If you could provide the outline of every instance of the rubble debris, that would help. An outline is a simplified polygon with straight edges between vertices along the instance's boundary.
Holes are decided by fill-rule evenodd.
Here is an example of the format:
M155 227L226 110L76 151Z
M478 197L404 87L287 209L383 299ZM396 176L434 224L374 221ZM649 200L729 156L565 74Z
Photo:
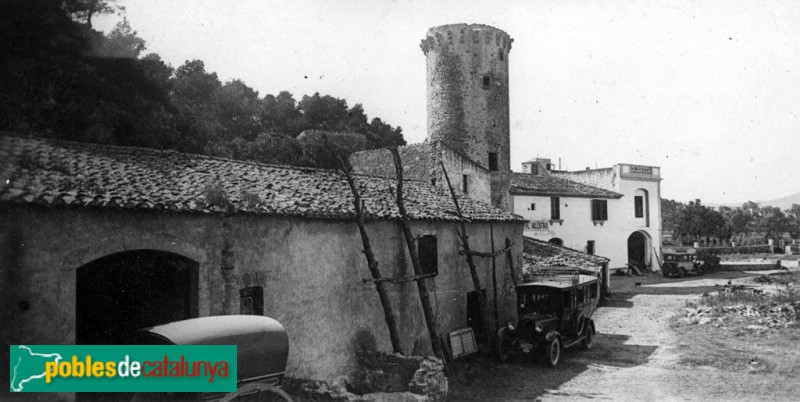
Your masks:
M682 308L682 314L681 323L701 325L710 323L721 324L728 320L749 323L746 329L759 331L768 329L785 328L800 322L800 301L791 303L774 303L759 305L742 304L731 306L714 307Z

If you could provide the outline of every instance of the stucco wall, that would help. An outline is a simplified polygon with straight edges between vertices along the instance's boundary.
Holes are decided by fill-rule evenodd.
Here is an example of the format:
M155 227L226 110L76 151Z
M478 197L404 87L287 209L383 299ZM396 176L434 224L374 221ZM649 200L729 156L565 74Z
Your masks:
M460 193L463 188L464 175L468 175L468 191L464 194L472 199L483 202L488 204L492 204L492 191L490 174L487 170L476 163L451 150L446 147L439 147L442 159L445 166L454 189ZM437 179L437 184L446 188L446 182L441 174ZM442 171L439 167L438 172Z
M169 251L192 259L199 264L199 316L239 313L239 289L250 285L264 286L264 314L277 319L287 328L291 344L288 375L306 378L327 379L350 374L356 362L352 347L357 332L364 329L374 335L380 350L391 350L383 315L374 285L361 280L370 277L355 223L256 216L227 217L192 214L169 214L87 209L61 209L16 206L0 209L0 285L4 286L0 295L0 337L7 367L8 343L69 344L75 340L75 281L77 268L98 258L125 250L150 249ZM453 223L415 222L411 222L414 235L437 234L439 275L428 280L441 333L466 326L466 293L473 288L465 259L459 255ZM389 286L393 306L398 315L404 349L409 353L428 353L430 347L414 282ZM368 228L384 277L410 277L412 270L402 237L394 221L369 222ZM505 256L497 258L497 274L503 321L513 316L515 302ZM471 245L478 251L489 251L490 223L468 224ZM496 248L502 248L506 238L519 239L522 233L522 223L493 224ZM478 258L482 283L492 301L491 260ZM521 266L521 244L514 245L515 266ZM233 268L223 269L222 249L227 248L225 265ZM17 307L22 300L30 305L25 311Z
M594 240L583 233L600 236L596 241L596 254L611 258L610 267L623 267L627 262L627 239L634 232L644 232L649 239L650 244L646 251L646 260L655 270L659 270L656 254L660 256L662 241L662 222L660 196L660 168L646 166L653 171L650 177L638 177L630 172L631 164L619 164L609 168L582 171L553 173L560 177L624 194L622 198L608 201L609 220L597 231L587 228L585 222L569 227L564 234L578 237L570 238L569 243L582 245L577 249L584 249L587 240ZM646 218L635 218L634 197L639 194L636 190L644 190L648 193L645 205L649 205L649 226ZM600 251L601 247L609 252L605 254ZM588 225L594 225L589 219ZM563 238L567 246L567 238Z
M534 221L547 221L548 228L543 230L526 227L524 232L526 236L548 241L553 238L560 238L565 246L584 251L588 241L595 240L595 254L610 259L609 268L624 267L628 262L628 237L633 233L639 231L647 233L651 240L651 245L647 252L648 259L654 254L653 247L658 251L661 245L660 226L660 204L656 195L658 190L652 187L658 183L638 183L628 182L623 185L624 194L630 194L618 199L607 199L608 219L601 225L591 221L591 198L560 197L560 211L562 223L555 222L550 223L550 197L513 195L514 213ZM633 193L640 187L649 188L650 208L650 227L646 226L645 218L635 218ZM654 269L658 270L658 264L654 258L651 262ZM536 203L535 211L530 210L530 203Z

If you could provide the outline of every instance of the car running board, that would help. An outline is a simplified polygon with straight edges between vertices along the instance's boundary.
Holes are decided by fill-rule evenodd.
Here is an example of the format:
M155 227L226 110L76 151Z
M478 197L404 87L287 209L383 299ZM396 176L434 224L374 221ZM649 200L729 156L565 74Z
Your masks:
M563 347L566 349L567 348L569 348L579 343L584 340L585 336L582 336L570 343L565 343Z

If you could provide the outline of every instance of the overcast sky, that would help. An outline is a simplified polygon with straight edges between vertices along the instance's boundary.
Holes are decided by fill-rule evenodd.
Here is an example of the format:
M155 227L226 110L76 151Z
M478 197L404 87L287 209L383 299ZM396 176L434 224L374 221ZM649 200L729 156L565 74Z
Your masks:
M402 127L408 143L422 142L426 136L425 58L418 45L430 26L456 23L483 23L502 29L515 39L510 55L511 169L519 171L521 162L534 157L549 157L569 170L629 163L662 166L662 197L684 201L700 198L705 202L735 202L768 200L800 192L800 1L615 1L433 1L429 0L245 1L120 0L132 27L148 42L148 52L155 52L176 68L188 59L203 59L208 71L216 71L222 80L240 79L263 95L288 90L297 98L319 92L363 104L368 115ZM107 17L95 24L99 28L110 29L118 17Z

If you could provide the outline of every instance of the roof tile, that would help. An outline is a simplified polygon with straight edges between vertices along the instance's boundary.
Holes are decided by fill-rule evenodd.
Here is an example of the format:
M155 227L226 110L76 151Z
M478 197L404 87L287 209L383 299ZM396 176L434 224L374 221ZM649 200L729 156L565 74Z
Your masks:
M352 195L343 174L339 171L263 164L151 149L23 138L0 133L0 202L19 203L39 203L47 205L96 206L129 209L187 211L206 213L247 213L330 219L352 219L354 215ZM448 192L424 182L409 180L404 183L406 206L410 219L456 221L454 206ZM394 180L366 175L355 175L359 190L371 219L398 219L399 215L391 190L397 186ZM472 221L524 221L520 217L464 197L458 197L465 217Z
M511 195L528 195L553 196L595 198L606 198L617 199L622 197L622 194L565 179L547 174L536 175L524 173L517 173L515 172L511 174L510 191Z

